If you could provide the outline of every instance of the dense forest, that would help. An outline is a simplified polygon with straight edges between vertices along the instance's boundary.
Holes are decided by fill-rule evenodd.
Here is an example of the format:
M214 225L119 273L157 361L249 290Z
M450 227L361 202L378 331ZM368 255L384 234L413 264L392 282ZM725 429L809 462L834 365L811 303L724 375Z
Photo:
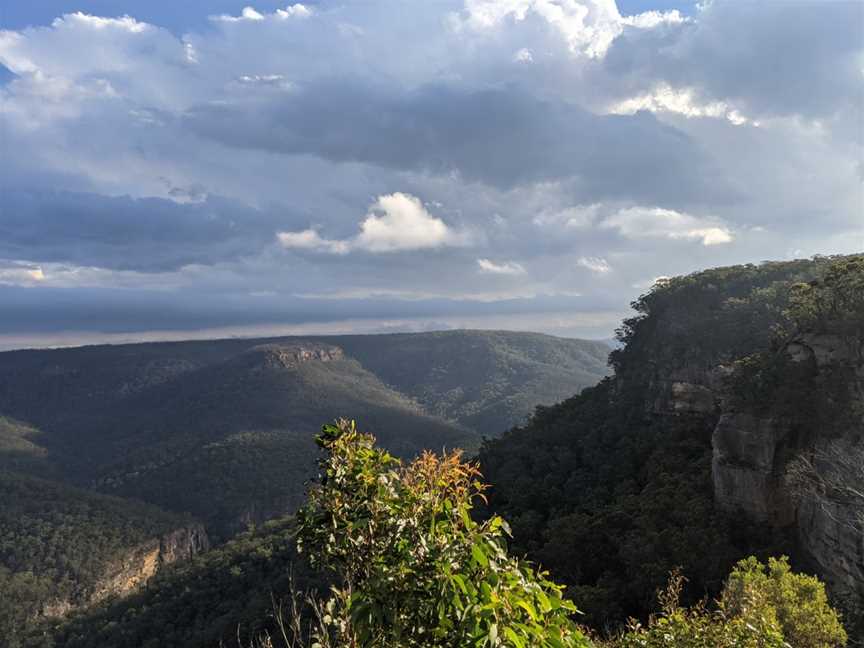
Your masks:
M319 586L323 581L298 558L295 547L296 526L292 517L273 520L241 534L224 545L213 549L192 560L177 564L158 573L142 591L73 617L65 622L47 622L33 634L25 645L45 647L91 648L113 646L185 646L191 648L215 647L222 641L236 644L238 637L245 643L267 629L273 629L273 607L287 598L290 592Z

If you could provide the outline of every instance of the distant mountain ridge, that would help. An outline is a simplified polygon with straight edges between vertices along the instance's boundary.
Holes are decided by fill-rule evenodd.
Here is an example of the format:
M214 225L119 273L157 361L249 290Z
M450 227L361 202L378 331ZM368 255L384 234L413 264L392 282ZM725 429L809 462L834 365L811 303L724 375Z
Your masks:
M314 474L314 434L322 424L340 416L356 417L394 453L407 457L425 448L477 448L483 435L496 435L529 416L536 405L554 402L597 381L605 375L608 350L602 343L562 339L538 334L485 331L450 331L442 333L214 340L0 352L0 452L0 469L29 474L104 494L139 499L171 512L189 513L205 523L216 541L272 516L292 511L302 499L305 481Z

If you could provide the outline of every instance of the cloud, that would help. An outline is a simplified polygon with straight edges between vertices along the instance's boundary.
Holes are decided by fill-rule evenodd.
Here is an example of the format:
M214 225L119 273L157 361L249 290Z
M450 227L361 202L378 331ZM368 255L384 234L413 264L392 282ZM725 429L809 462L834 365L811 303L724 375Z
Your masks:
M661 83L649 92L614 103L607 109L610 114L633 114L642 110L654 112L667 112L679 114L689 118L705 117L724 118L736 125L754 123L724 101L716 101L705 103L699 103L692 88L675 89L665 83Z
M61 28L67 25L79 25L96 30L110 30L112 29L126 31L132 33L140 33L145 31L151 26L146 23L142 23L127 15L117 18L109 18L89 15L81 11L64 15L63 17L57 18L52 22L52 27L57 28Z
M524 63L533 63L534 61L533 54L531 50L527 48L522 48L514 53L513 58L513 62Z
M40 3L16 3L14 25L35 25L0 32L0 113L0 198L0 263L20 300L1 299L4 325L11 310L20 330L71 325L76 312L77 326L194 327L295 317L391 317L421 298L459 300L462 314L482 310L480 300L552 294L533 310L626 309L637 284L651 277L768 258L861 250L861 118L862 4L849 2L706 2L685 17L674 12L625 15L608 0L549 0L335 3L284 6L270 0L245 3L139 3L117 0L113 18L71 13L54 22ZM496 268L531 269L522 275L483 272L478 257ZM417 316L437 320L441 301L428 301ZM331 300L292 301L295 294L333 295ZM586 295L576 301L562 298L576 284ZM39 18L20 17L39 4ZM235 20L207 19L207 11Z
M665 12L651 11L634 16L622 17L614 1L598 0L466 0L463 12L452 17L451 23L458 29L468 28L479 31L495 30L508 23L521 23L535 18L545 23L565 40L571 53L597 59L604 56L611 44L622 32L625 26L647 29L663 24L683 22L683 18L678 11Z
M355 247L373 252L388 252L392 251L426 249L462 244L465 240L464 235L458 235L440 219L429 214L419 199L414 196L398 192L379 197L361 225L361 233L356 237Z
M417 197L399 192L380 196L370 207L370 211L360 225L360 231L354 238L347 240L336 240L324 239L313 228L297 232L279 232L277 238L283 247L323 251L335 254L345 254L352 250L361 250L377 253L430 249L468 244L469 237L464 233L457 233L441 219L431 215Z
M45 281L45 275L41 266L12 262L5 262L0 258L0 284L23 285L31 285Z
M602 275L611 272L612 269L606 259L599 257L580 257L576 264L589 270L593 273Z
M239 16L233 16L226 14L211 16L211 20L218 22L234 23L248 21L255 22L269 20L286 20L292 18L305 18L312 15L312 10L303 4L298 3L288 6L284 9L277 9L274 13L265 15L256 10L253 6L245 6Z
M599 202L595 204L569 207L561 210L546 211L542 212L533 218L533 224L540 226L552 225L555 226L563 226L567 228L582 229L589 228L596 222L603 207Z
M733 234L728 228L709 219L704 219L669 209L634 207L621 210L601 222L601 228L614 229L627 238L663 238L675 240L700 240L703 246L709 246L729 243L734 240Z
M639 201L684 200L723 191L723 177L716 175L706 184L710 161L686 135L643 112L635 115L596 115L566 101L540 99L518 88L476 90L453 84L425 84L410 92L395 87L361 86L352 80L332 79L298 86L292 93L230 99L198 106L187 113L184 123L196 133L234 147L291 154L311 154L339 163L355 162L440 175L456 175L467 182L478 181L502 188L555 179L576 178L585 194L598 198L626 198Z
M509 261L505 262L497 263L485 258L479 258L477 263L481 272L491 274L515 276L516 275L522 275L526 273L525 267L518 263Z
M679 90L692 89L700 104L724 103L756 119L774 116L802 115L809 118L828 117L859 103L862 84L860 63L864 45L864 5L857 2L822 2L818 0L802 0L793 4L778 2L706 2L694 19L673 27L671 32L661 29L626 33L609 48L604 64L608 71L617 76L621 87L663 83Z
M55 262L124 270L158 272L176 269L189 264L213 264L256 254L271 243L279 218L277 214L251 208L233 201L212 197L184 204L159 198L139 199L83 193L15 190L2 186L2 208L0 212L0 259L26 259L32 262Z
M277 237L278 241L283 247L291 249L299 249L324 251L335 254L346 254L350 249L349 243L342 241L323 239L315 229L307 229L299 232L278 232Z
M643 29L651 29L665 25L677 25L688 21L678 10L672 10L663 12L655 10L650 10L634 15L621 17L621 24Z

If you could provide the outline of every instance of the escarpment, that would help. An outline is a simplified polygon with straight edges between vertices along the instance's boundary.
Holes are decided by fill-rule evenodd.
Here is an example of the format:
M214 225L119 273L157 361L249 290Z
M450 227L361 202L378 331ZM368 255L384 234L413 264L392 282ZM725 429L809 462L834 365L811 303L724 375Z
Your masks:
M90 606L111 597L124 596L144 585L164 567L179 561L188 560L210 548L210 542L203 525L195 522L153 538L125 552L118 558L105 565L101 576L91 584L82 585L76 593L67 597L45 601L39 616L52 617L63 616L76 609Z
M304 363L313 362L331 362L344 359L344 354L341 348L331 345L308 342L293 344L266 344L255 346L238 355L232 362L253 372L294 368Z
M715 591L734 562L752 554L790 555L798 569L811 569L830 583L832 595L841 597L864 581L860 569L861 524L857 508L864 476L844 469L827 452L843 441L845 457L861 450L861 369L864 346L864 255L720 268L659 281L632 305L636 313L618 328L619 345L609 356L615 375L555 406L539 409L532 419L481 448L480 462L490 483L490 508L513 521L513 545L578 589L581 608L589 621L601 625L647 615L670 570L681 569L696 596ZM850 591L849 618L856 623L864 598Z
M838 595L859 602L864 601L864 389L864 363L854 342L831 334L804 333L776 350L776 385L770 390L740 395L732 392L751 389L745 378L728 363L706 370L677 369L655 379L651 410L658 415L700 417L701 424L711 429L712 462L711 468L715 502L723 509L792 533L798 550Z

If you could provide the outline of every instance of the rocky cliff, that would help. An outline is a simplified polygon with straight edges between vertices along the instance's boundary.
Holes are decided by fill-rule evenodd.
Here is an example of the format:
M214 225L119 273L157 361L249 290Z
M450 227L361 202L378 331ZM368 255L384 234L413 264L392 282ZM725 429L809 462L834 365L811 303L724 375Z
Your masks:
M254 346L238 356L235 362L254 372L294 368L301 364L309 362L331 362L344 359L344 352L338 347L331 345L309 342L293 344L266 344Z
M125 595L145 584L164 566L183 560L187 560L211 547L204 525L194 523L151 539L106 566L102 578L86 590L73 597L53 600L45 603L41 612L42 617L62 617L75 609L92 605L110 597Z
M804 334L779 349L785 369L779 377L781 386L768 395L742 399L730 393L729 384L740 378L728 364L711 369L680 368L656 379L651 410L656 414L699 416L706 426L712 426L712 476L715 500L722 508L794 533L799 551L839 595L864 603L864 363L857 345L836 335ZM791 389L783 381L795 382Z

